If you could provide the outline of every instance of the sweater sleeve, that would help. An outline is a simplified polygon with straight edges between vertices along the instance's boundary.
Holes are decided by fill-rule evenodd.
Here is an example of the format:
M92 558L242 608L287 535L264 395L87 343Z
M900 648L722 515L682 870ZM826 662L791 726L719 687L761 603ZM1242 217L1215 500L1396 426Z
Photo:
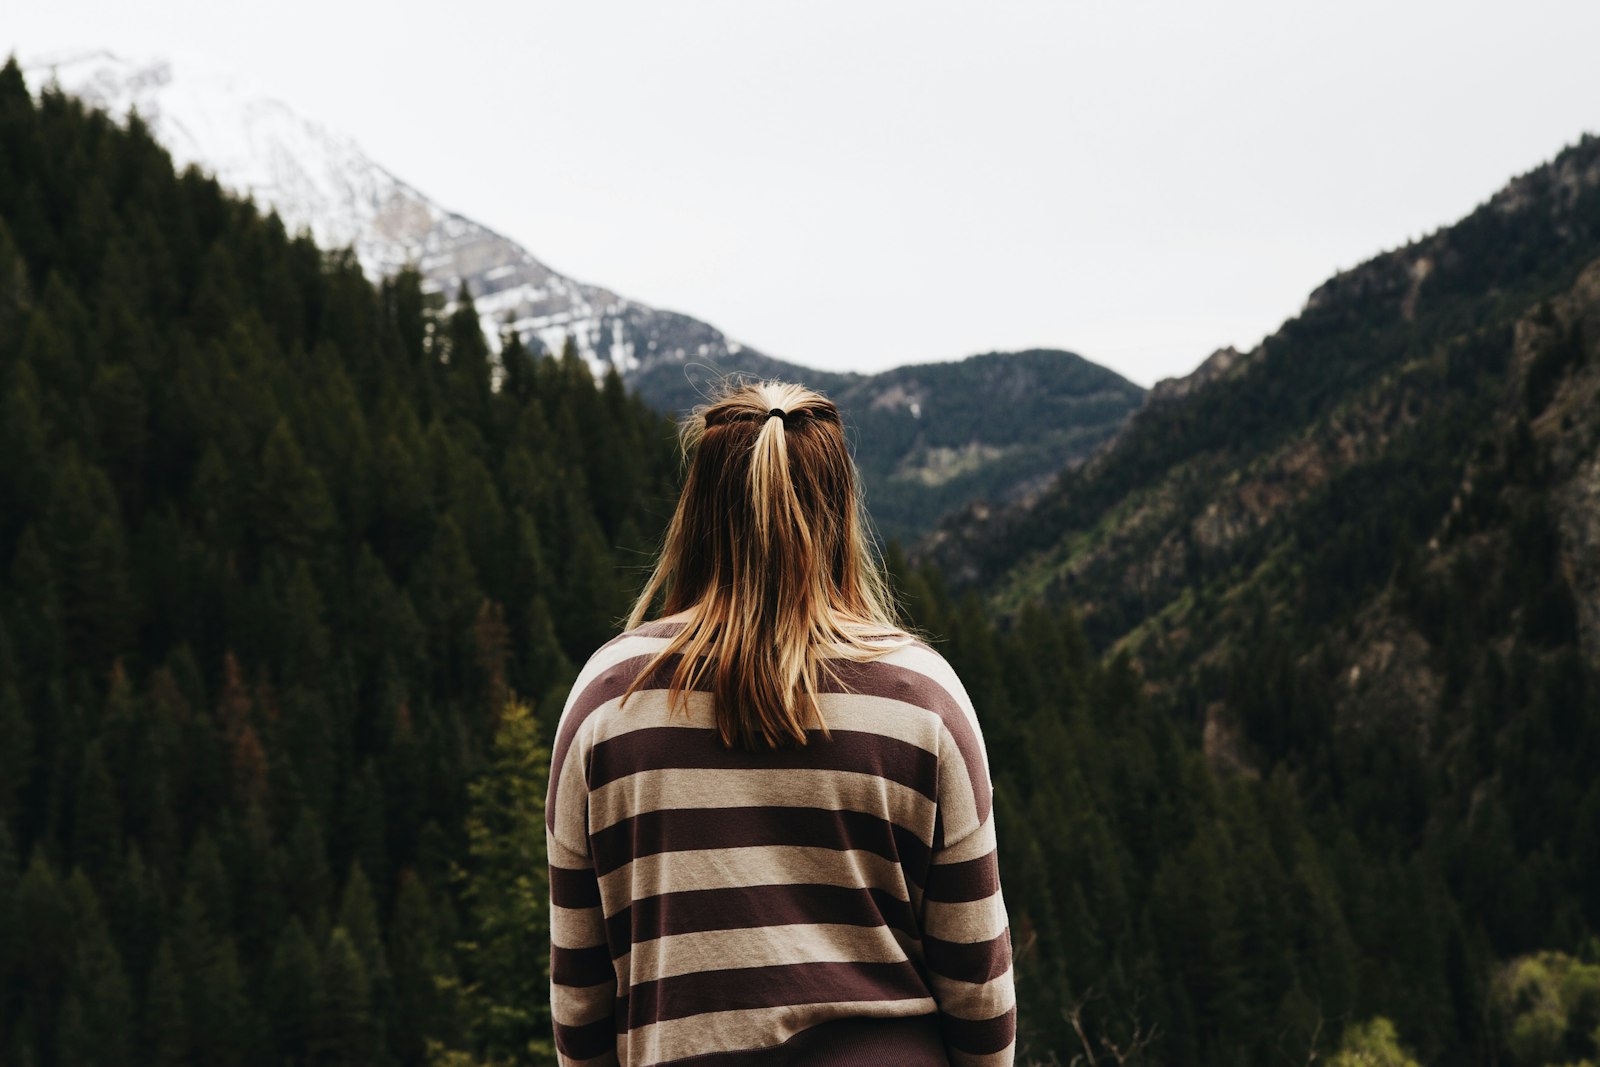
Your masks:
M550 895L550 1001L559 1067L614 1067L618 1063L615 1013L617 982L609 946L598 878L589 854L587 831L587 791L583 776L581 750L570 743L556 745L546 805L546 834Z
M587 856L568 847L547 831L551 901L551 1009L559 1064L563 1067L605 1067L618 1063L614 1017L616 981L607 939L597 879Z
M1016 1019L1010 931L1000 883L992 804L992 790L974 716L967 748L977 746L976 756L947 731L941 741L939 788L940 827L923 894L924 957L932 991L938 1004L946 1044L953 1067L1008 1067L1014 1062ZM960 703L971 713L963 691Z

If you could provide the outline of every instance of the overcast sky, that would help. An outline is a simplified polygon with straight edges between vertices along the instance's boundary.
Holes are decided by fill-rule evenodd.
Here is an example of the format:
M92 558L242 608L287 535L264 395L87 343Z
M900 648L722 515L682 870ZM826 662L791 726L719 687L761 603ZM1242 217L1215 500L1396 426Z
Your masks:
M1504 183L1600 125L1600 2L1378 2L990 3L752 0L455 4L326 0L18 3L0 20L0 49L21 53L90 45L232 71L311 118L352 134L370 156L440 203L517 239L556 270L657 306L687 312L772 355L817 367L862 370L1034 346L1070 348L1143 384L1190 370L1217 346L1250 347L1278 326L1326 276L1462 216Z

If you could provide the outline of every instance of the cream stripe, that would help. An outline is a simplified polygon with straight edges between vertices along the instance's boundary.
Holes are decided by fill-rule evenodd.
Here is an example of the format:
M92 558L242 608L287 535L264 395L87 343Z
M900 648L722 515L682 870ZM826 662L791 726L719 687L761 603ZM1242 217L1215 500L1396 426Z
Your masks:
M752 846L736 848L670 852L640 858L600 878L601 895L618 910L632 900L672 892L771 885L814 884L850 887L877 887L906 900L904 874L897 863L871 852L795 846Z
M953 845L940 850L935 854L934 863L945 864L967 862L984 856L996 849L996 839L993 818L986 820L975 830Z
M570 987L551 983L552 1019L558 1025L572 1027L581 1026L611 1015L615 1009L617 992L616 982L608 982L586 987Z
M976 710L967 691L954 670L944 658L936 652L913 646L893 654L890 661L916 671L942 687L956 703L968 721L986 767L988 763L985 743Z
M796 924L745 929L709 931L668 936L635 944L629 961L628 980L632 985L685 974L724 968L733 960L739 968L833 962L894 963L907 961L908 956L886 927L864 927L833 924Z
M914 704L866 694L824 693L819 698L825 720L830 729L851 730L879 734L911 744L930 752L937 752L942 724L937 715ZM709 693L697 692L688 695L688 718L680 713L668 715L665 690L645 690L637 692L622 711L609 705L595 715L600 719L591 738L594 745L638 729L670 727L696 729L716 729Z
M923 910L923 929L929 935L947 941L973 943L991 940L1007 930L1008 922L1002 893L998 891L983 900L955 903L926 901Z
M606 937L603 909L599 906L581 909L573 909L552 905L550 909L551 938L554 945L564 948L580 949L606 943Z
M561 846L569 852L588 859L588 842L586 833L587 811L587 787L585 779L585 766L588 748L587 735L591 730L593 718L582 725L560 769L558 781L552 791L555 801L551 834Z
M942 810L943 835L946 842L958 841L980 829L977 801L973 783L969 774L967 764L953 735L941 725L942 743L939 756L940 778L938 793L938 802Z
M654 655L669 643L670 637L657 637L633 636L624 639L608 648L597 649L590 657L581 670L570 691L563 714L570 708L593 680L605 671L619 663L638 656Z
M609 702L592 717L595 724L590 743L595 744L639 729L668 727L681 728L716 729L710 693L696 691L686 694L685 709L670 710L666 689L641 689L628 699L625 709L615 701Z
M955 671L941 654L928 648L913 645L897 650L886 657L886 661L924 675L946 690L953 700L970 714L974 711L970 697Z
M597 833L629 817L660 810L704 810L744 807L800 807L831 811L856 811L880 817L915 832L929 846L935 817L935 802L912 788L871 773L808 769L755 769L710 771L693 768L670 768L638 772L590 792L590 834Z
M902 1017L933 1013L937 1007L931 997L892 1001L838 1002L706 1013L646 1025L619 1037L619 1047L625 1042L624 1063L657 1063L710 1052L755 1050L782 1043L803 1029L836 1018L855 1016Z
M1002 1014L1015 1006L1015 995L1013 971L1010 967L1001 975L981 985L946 978L936 973L929 972L928 979L939 1002L940 1010L956 1018L968 1021L984 1021Z

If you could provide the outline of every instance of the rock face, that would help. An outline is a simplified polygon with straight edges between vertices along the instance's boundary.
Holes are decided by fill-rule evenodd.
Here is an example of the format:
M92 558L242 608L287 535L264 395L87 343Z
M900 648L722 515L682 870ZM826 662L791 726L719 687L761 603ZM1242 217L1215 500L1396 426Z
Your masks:
M1249 358L1230 345L1213 353L1188 375L1160 380L1151 389L1146 402L1155 405L1179 401L1212 382L1225 376Z

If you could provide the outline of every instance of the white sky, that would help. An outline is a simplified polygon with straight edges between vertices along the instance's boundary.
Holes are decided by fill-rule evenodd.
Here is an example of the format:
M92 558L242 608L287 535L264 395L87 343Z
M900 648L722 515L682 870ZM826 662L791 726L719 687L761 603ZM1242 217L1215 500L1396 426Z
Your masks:
M371 157L437 201L517 239L558 271L707 321L771 355L818 367L862 370L1032 346L1067 347L1145 384L1188 370L1225 343L1247 348L1278 326L1326 276L1464 215L1506 181L1600 125L1600 4L1591 0L1148 3L745 0L441 3L278 0L273 3L6 0L0 52L92 46L234 72L308 116L353 135Z

